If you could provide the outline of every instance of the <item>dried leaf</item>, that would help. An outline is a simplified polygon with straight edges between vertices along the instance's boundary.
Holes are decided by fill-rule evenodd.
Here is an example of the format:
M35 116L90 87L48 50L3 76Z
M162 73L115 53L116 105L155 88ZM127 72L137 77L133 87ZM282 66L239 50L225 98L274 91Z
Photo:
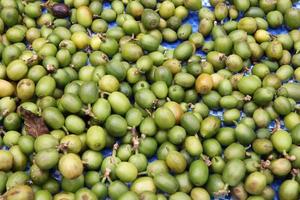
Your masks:
M25 127L27 132L34 137L37 137L43 134L45 134L49 133L49 130L45 123L43 118L30 111L25 109L22 107L20 107L20 112L24 120Z

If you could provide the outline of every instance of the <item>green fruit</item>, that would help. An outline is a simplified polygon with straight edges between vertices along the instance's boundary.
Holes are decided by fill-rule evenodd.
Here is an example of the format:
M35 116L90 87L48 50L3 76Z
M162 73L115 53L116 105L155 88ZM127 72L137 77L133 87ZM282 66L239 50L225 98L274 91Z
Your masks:
M92 23L92 14L90 9L88 8L90 7L85 6L81 6L77 8L76 15L77 20L79 24L85 27L89 27Z
M107 193L108 193L106 185L100 182L98 183L96 183L91 189L94 194L97 194L95 195L99 198L97 199L105 199L103 198L107 197Z
M111 136L117 137L124 136L126 134L127 130L127 123L125 119L121 116L116 114L113 114L108 117L105 123L105 129L107 130L108 134L113 135Z
M18 22L18 20L19 16L18 11L16 8L12 7L6 7L2 9L0 15L4 23L5 24L10 27L17 24Z
M108 100L101 98L100 98L93 104L92 108L92 112L96 119L102 122L106 120L106 119L111 113L111 107L109 102L108 101Z
M244 0L240 1L238 0L234 0L233 2L237 9L237 10L245 12L245 11L249 9L250 5L250 1L248 0Z
M280 158L275 160L274 159L271 163L271 167L270 168L273 174L280 177L285 176L289 173L290 173L292 166L291 162L285 158Z
M173 127L169 130L167 134L168 134L167 136L170 142L174 144L181 144L184 140L186 136L186 132L185 129L180 126L175 126Z
M86 188L82 188L80 189L77 191L76 191L75 195L75 199L83 199L85 198L89 200L97 200L97 196L90 190Z
M8 78L12 80L17 81L23 78L26 74L28 70L28 68L26 64L23 60L15 60L11 62L10 62L6 69L7 74Z
M49 134L46 134L42 135L36 138L34 142L34 148L37 153L43 150L48 149L55 149L59 144L59 143L58 139L53 136Z
M20 184L10 189L4 194L7 199L12 200L34 200L34 195L33 191L31 187L26 185Z
M245 185L245 190L249 193L253 195L260 195L263 191L265 189L266 185L267 184L265 175L259 172L253 172L246 178Z
M1 79L0 80L0 89L1 87L0 93L0 97L7 97L12 95L15 89L13 85L9 82L5 80Z
M0 167L1 171L8 171L12 168L13 164L13 155L8 151L4 150L0 150L0 157L1 161L0 164L1 162Z
M85 151L82 155L82 159L85 164L85 165L88 169L93 170L99 169L103 160L103 157L101 153L95 151L89 150Z
M186 60L190 58L194 50L194 47L192 43L188 41L184 42L177 46L174 51L174 57L179 60Z
M205 162L201 160L196 160L191 163L189 170L189 174L190 180L193 184L197 186L201 186L205 184L208 179L209 173L208 168Z
M196 187L192 189L191 194L192 199L199 199L208 200L210 199L210 195L209 194L204 188Z
M129 162L135 165L139 173L140 172L145 171L147 167L148 163L147 157L143 154L140 153L136 154L135 154L131 156L130 157L128 161Z
M99 151L105 147L106 143L106 133L104 129L99 126L92 126L87 130L86 143L88 147L92 150L97 151Z
M65 94L61 97L61 101L60 101L62 106L63 106L65 110L71 113L76 113L80 111L81 111L82 107L82 103L80 99L77 95L73 94L67 94L69 93Z
M268 154L270 154L272 152L273 148L272 142L270 140L262 138L258 138L257 140L256 138L252 144L253 150L257 153L261 155Z
M45 183L48 179L49 177L49 173L48 171L44 171L40 169L37 165L33 164L30 168L30 177L33 182L33 183L37 184L41 184Z
M137 172L138 174L137 168L132 163L128 162L120 162L122 163L118 163L118 165L116 167L116 174L119 179L124 182L130 182L134 181L137 177ZM126 172L126 173L123 172L127 171Z
M130 109L131 105L128 99L123 93L119 92L114 92L110 94L108 98L108 102L109 102L112 108L115 113L123 115Z
M139 46L133 43L127 43L121 46L121 52L122 58L123 58L128 61L131 62L137 61L143 54L142 48Z
M52 196L50 192L46 190L38 190L35 194L35 199L38 200L43 200L43 199L47 200L51 200L52 198Z
M279 97L274 100L274 104L273 105L277 113L281 115L285 115L289 114L292 110L293 109L291 104L289 100L288 99L288 98L281 96Z
M152 107L156 99L155 95L154 94L151 90L147 89L141 89L137 91L135 95L135 100L137 104L141 107L145 109L148 109Z
M152 178L148 177L138 177L132 184L130 190L138 194L140 194L144 192L156 192L156 186L154 184L154 180Z
M294 8L289 8L291 9L286 10L284 17L285 23L290 29L298 29L300 27L300 23L296 20L293 20L300 16L300 14L299 10Z
M224 189L225 185L223 181L222 180L222 176L219 174L211 174L208 179L206 186L207 191L212 195L216 194L223 189Z
M260 86L261 88L261 81L258 77L254 75L249 75L251 76L245 76L241 79L239 81L237 85L238 88L243 94L248 95L246 94L250 95L254 93Z
M116 200L128 191L128 188L123 182L119 181L116 181L112 182L108 188L108 194L111 199Z
M154 183L157 188L164 192L169 193L167 194L172 194L176 192L179 188L179 185L176 179L171 175L167 173L161 173L155 176L154 177Z
M80 188L84 186L84 176L82 175L74 179L70 179L62 178L62 180L61 185L63 190L67 192L75 192L80 189Z
M48 107L44 109L42 115L43 118L47 124L48 125L52 128L54 129L58 129L62 127L63 127L65 119L61 112L55 107Z
M224 158L227 160L240 159L244 159L245 157L246 151L243 145L242 145L238 143L233 143L229 145L224 151Z
M88 104L93 103L97 101L99 95L98 94L98 88L96 83L91 81L89 82L84 82L80 87L79 92L79 96L82 102Z
M208 157L213 157L221 155L222 150L221 145L216 139L206 139L203 143L203 148L205 155L210 156Z
M13 169L17 171L21 171L25 170L26 166L26 164L28 160L27 156L23 154L23 153L18 145L11 146L9 150L13 157Z
M285 180L280 186L279 191L279 195L280 199L285 200L289 199L290 200L294 200L298 199L299 195L298 191L299 189L299 185L297 181L293 180Z
M37 83L35 93L38 97L51 96L53 95L56 85L55 79L50 76L43 76Z
M222 176L224 182L231 186L237 186L241 181L244 177L246 172L245 163L244 165L243 161L237 159L233 159L233 160L228 161L225 166L223 171Z
M185 159L183 155L180 153L176 151L171 151L167 154L166 159L166 163L169 168L174 172L176 173L180 173L184 172L185 169L187 164Z
M278 41L272 41L268 46L266 50L266 54L268 58L274 60L278 60L282 57L283 53L283 49L282 44Z
M278 130L271 135L271 140L275 149L280 152L287 152L291 147L292 143L292 139L289 133L283 130Z
M66 148L66 152L71 153L79 153L83 147L80 137L76 135L72 134L65 136L60 140L60 145L61 145Z
M251 17L245 17L241 19L238 24L238 29L246 31L248 34L252 34L256 31L257 27L257 25L255 19Z
M184 144L185 148L190 155L193 156L197 156L201 154L203 152L203 148L201 143L200 138L199 138L196 136L189 136L185 138Z
M154 119L157 126L162 129L168 129L174 126L175 124L175 117L171 110L167 108L161 107L156 110L154 114Z
M299 124L295 126L291 131L291 135L292 141L293 143L298 145L300 142L299 132L300 130L300 126Z
M200 133L202 137L206 138L210 138L215 135L220 127L220 123L221 123L220 119L214 116L208 116L208 117L204 119L201 123L200 128Z
M168 198L171 200L191 200L190 196L183 192L177 192L173 194Z
M71 153L70 153L63 155L60 159L58 165L59 170L64 177L69 179L73 179L78 177L82 174L83 170L83 165L81 160L78 155Z
M56 149L46 149L41 151L36 154L34 160L35 158L35 163L40 169L44 170L48 170L56 166L59 160L59 154Z

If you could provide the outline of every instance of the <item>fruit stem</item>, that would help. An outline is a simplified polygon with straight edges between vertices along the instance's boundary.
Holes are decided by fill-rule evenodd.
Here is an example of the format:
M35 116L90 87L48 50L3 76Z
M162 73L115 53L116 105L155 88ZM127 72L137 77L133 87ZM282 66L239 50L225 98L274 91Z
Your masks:
M228 190L228 185L226 184L223 189L218 190L220 191L214 192L214 197L223 197L227 196L230 192L230 190Z
M248 102L251 101L252 97L250 95L246 95L244 98L244 101Z
M300 172L300 170L295 168L294 167L291 171L293 181L295 179L296 177Z
M54 73L56 70L57 69L53 66L55 65L49 64L45 66L47 67L46 68L49 73Z
M46 2L41 4L41 6L47 9L51 8L53 5L53 4L52 0L47 0Z
M280 120L279 119L275 119L275 127L273 128L272 133L277 132L275 131L280 130L281 124L280 125Z
M138 175L147 175L147 171L142 171L144 172L139 172Z
M3 126L0 126L0 135L4 135L6 133ZM0 116L0 118L1 118L1 117Z
M267 161L262 160L260 165L261 169L268 169L270 167L271 163L271 161L269 160L265 160Z
M155 99L152 104L152 108L155 110L157 107L159 100L157 99Z
M26 64L31 64L36 61L38 60L38 55L35 54L33 55L29 58L26 60L25 59Z
M116 156L116 152L119 147L119 144L117 143L116 142L113 146L112 157L114 158Z
M87 27L87 32L89 37L92 37L92 31L88 28Z
M9 115L9 110L8 109L4 109L2 112L1 114L0 112L0 116L3 117L5 117L8 113Z
M92 111L92 109L91 104L86 105L88 106L85 110L83 107L82 112L83 110L84 114L93 118L96 119L96 117Z
M210 166L212 163L209 158L209 157L203 154L200 155L200 156L206 164L208 166Z
M110 178L111 169L110 168L106 168L104 173L103 178L101 181L103 183L107 180L111 183L112 182Z
M145 109L145 110L151 118L152 115L152 112L148 109Z
M132 142L133 144L133 149L135 152L135 154L138 154L138 150L140 142L139 143L139 139L136 133L136 131L134 131L133 134Z
M69 144L69 140L68 142L59 144L57 148L58 150L64 152L62 153L66 154L68 149Z
M100 94L101 98L105 98L105 96L108 96L112 93L101 91Z
M62 129L67 133L65 134L69 135L69 132L65 126L62 126Z
M97 34L97 35L101 41L105 41L106 39L106 34L104 33L101 33Z
M283 152L284 157L290 161L292 161L296 160L296 157L293 155L289 155L286 151L285 149Z

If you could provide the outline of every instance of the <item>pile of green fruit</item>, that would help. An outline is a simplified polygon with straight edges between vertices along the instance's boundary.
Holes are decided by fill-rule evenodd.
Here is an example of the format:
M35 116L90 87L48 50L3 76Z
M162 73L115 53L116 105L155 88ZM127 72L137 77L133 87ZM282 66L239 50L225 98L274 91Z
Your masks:
M298 200L300 188L300 125L299 105L300 97L300 75L300 10L293 8L293 0L210 0L213 10L202 6L202 0L113 0L109 2L112 8L103 8L103 0L51 0L46 2L35 0L0 0L0 193L0 200L100 200L108 198L114 200L207 200L228 195L239 200L271 200L275 198L275 192L271 185L277 178L282 180L278 190L280 200ZM199 30L193 33L193 25L185 22L191 13L199 17ZM269 30L286 27L288 32L274 36ZM166 48L161 44L179 41L175 49ZM112 154L105 158L103 150L111 149ZM206 52L207 56L199 56L198 51ZM221 118L215 113L223 109ZM270 124L276 125L269 129Z

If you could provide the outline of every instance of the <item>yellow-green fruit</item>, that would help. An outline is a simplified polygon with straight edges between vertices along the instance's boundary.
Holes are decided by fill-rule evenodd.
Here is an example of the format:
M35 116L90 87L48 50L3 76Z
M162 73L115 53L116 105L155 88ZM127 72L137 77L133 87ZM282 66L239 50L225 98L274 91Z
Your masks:
M195 84L195 88L198 93L202 94L206 94L211 91L211 90L213 86L213 81L211 75L204 73L200 75L199 75L196 80Z
M11 96L14 92L15 89L13 85L9 82L5 80L1 79L0 80L0 97L2 97Z
M32 98L33 94L34 96L35 89L35 85L33 81L29 79L23 79L18 82L16 90L17 90L17 94L18 98L20 98L22 100L26 100Z
M81 160L79 156L73 153L70 153L63 155L60 160L58 166L59 170L64 177L68 179L73 179L79 177L83 172L83 165Z
M113 92L118 90L119 88L119 83L118 79L111 75L104 75L99 81L98 83L99 85L100 90L102 91L109 92Z
M89 44L90 43L90 39L88 35L86 34L88 33L83 32L79 31L81 32L75 32L71 37L71 39L75 44L77 48L82 49L86 48Z
M0 197L0 199L7 200L32 200L34 199L34 195L33 191L31 187L26 185L18 185L14 187L7 191L4 195Z
M93 19L92 13L89 7L85 6L81 6L77 9L76 13L76 17L79 24L85 27L87 27L91 26Z

